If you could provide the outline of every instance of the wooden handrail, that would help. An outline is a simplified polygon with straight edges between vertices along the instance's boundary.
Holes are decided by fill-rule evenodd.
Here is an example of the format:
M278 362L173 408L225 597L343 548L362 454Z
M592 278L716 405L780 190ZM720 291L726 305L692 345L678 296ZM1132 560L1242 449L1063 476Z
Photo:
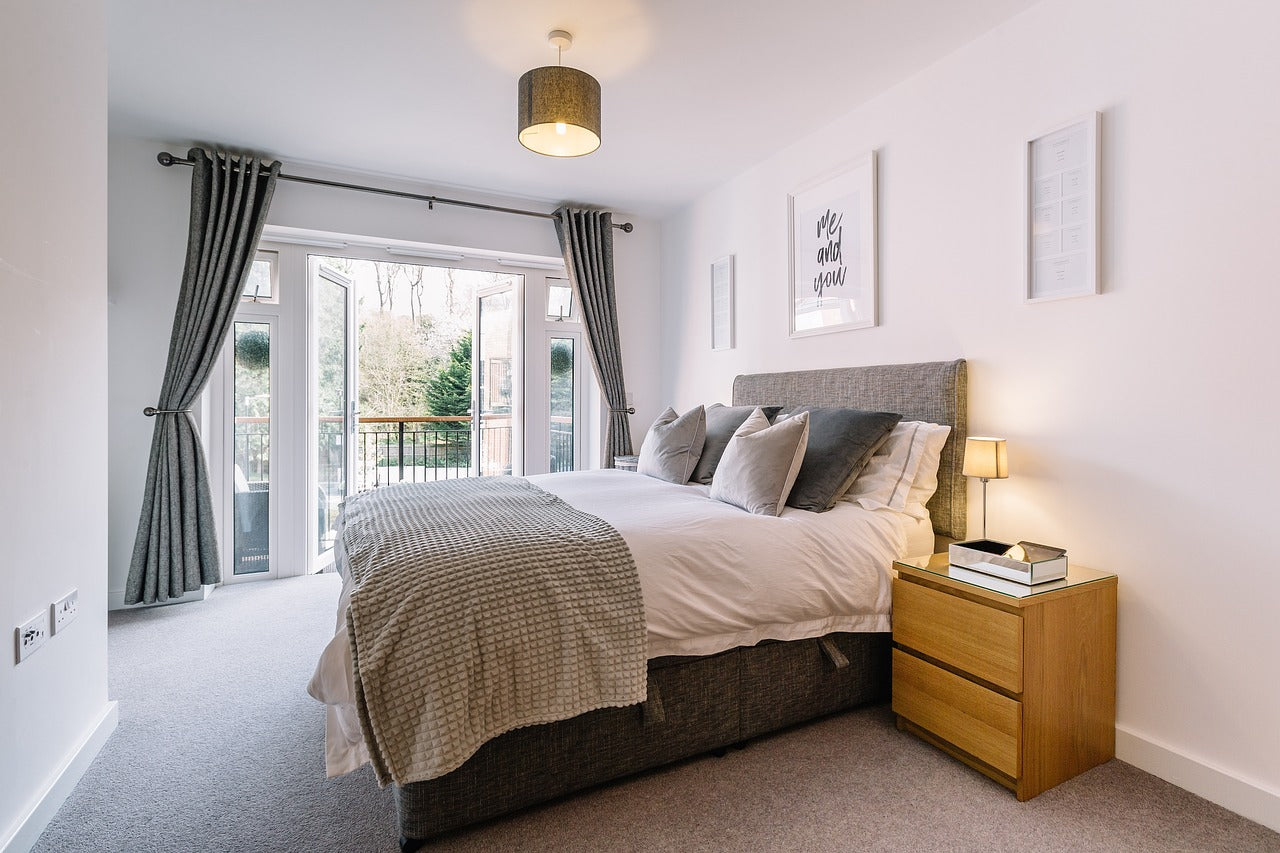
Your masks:
M447 422L468 422L472 420L471 416L410 416L388 417L368 417L362 416L357 419L359 423L424 423Z
M472 420L471 416L408 416L386 417L366 417L362 416L357 419L359 423L424 423L447 422L468 422ZM239 416L234 419L235 423L270 423L270 417ZM340 416L318 418L323 422L340 423L344 419Z

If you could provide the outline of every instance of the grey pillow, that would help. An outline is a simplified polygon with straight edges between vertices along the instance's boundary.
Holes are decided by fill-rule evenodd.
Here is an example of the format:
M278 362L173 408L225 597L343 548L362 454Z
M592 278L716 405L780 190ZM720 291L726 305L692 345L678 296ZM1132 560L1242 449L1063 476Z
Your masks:
M719 462L732 436L756 408L752 406L727 406L717 403L706 408L706 438L702 453L691 479L695 483L710 484ZM771 423L782 406L765 406L760 408Z
M790 506L816 512L828 511L852 485L857 476L866 466L875 452L888 438L894 427L902 419L900 414L866 411L850 408L823 408L803 406L784 412L782 418L793 417L802 411L809 414L809 441L803 464L787 502Z
M652 425L643 442L638 459L637 471L642 474L680 484L688 482L700 457L705 439L706 424L705 409L699 406L679 416L672 408L668 408Z
M795 481L805 454L809 431L808 414L802 413L771 426L762 409L756 408L734 434L724 452L711 485L710 496L714 499L741 507L751 513L774 516L780 514Z

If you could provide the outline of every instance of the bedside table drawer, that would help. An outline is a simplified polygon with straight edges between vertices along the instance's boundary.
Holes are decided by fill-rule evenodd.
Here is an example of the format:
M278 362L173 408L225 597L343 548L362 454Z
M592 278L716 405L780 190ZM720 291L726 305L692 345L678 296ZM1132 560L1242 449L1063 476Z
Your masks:
M893 652L893 687L892 708L894 712L1012 778L1017 778L1019 770L1018 751L1022 707L1019 702L968 681L895 648Z
M1022 619L1018 616L920 585L895 579L893 583L893 638L895 642L1015 693L1022 693Z

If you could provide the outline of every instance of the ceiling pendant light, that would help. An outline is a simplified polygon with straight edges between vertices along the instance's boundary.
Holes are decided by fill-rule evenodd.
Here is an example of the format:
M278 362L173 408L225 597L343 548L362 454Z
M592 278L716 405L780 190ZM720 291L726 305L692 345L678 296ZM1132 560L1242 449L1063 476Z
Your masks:
M558 157L574 157L589 154L600 146L600 85L593 77L583 71L557 64L533 69L522 75L519 81L518 113L519 141L523 146L536 153ZM554 30L548 34L549 45L557 50L557 63L562 53L572 45L572 34L562 30Z

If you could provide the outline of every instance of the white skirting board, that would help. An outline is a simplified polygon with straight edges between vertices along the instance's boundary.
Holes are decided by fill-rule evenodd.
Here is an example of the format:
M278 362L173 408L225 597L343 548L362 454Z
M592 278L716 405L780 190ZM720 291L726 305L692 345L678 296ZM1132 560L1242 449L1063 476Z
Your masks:
M1280 793L1254 781L1247 780L1199 759L1193 758L1168 745L1143 736L1123 726L1116 725L1116 757L1130 764L1271 829L1280 831Z
M48 785L38 796L28 811L9 830L0 829L0 853L27 853L37 840L86 771L118 724L118 705L113 701L107 703L98 719L81 742L70 752L62 765L52 777Z
M207 599L215 588L215 585L204 585L198 590L189 592L179 598L172 598L162 603L152 604L126 604L124 600L126 590L122 589L108 590L108 611L170 605L185 603Z

